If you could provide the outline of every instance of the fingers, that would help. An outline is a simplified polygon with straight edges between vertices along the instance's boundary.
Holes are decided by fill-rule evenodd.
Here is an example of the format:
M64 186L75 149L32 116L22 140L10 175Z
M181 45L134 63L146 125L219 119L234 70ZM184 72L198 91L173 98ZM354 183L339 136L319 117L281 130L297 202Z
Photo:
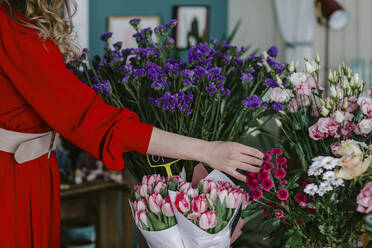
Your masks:
M243 170L247 172L251 172L258 173L260 171L260 167L253 166L253 165L242 162L238 162L235 167L239 169Z
M246 181L246 176L245 176L238 172L233 168L230 168L232 169L226 171L228 174L237 179L244 182Z
M242 145L240 145L240 152L247 155L255 157L262 160L264 158L264 154L260 151L259 150L248 146Z
M261 166L263 164L263 160L261 160L257 158L250 156L244 155L246 154L240 154L237 158L238 161L241 162L256 166Z

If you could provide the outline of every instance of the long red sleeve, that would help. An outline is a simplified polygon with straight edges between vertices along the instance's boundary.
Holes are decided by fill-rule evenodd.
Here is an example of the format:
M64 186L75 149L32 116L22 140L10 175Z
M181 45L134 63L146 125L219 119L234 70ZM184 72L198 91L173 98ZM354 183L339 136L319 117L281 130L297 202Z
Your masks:
M139 121L138 115L126 109L121 109L105 104L100 96L95 93L91 88L84 84L71 72L65 66L63 58L56 44L50 40L42 42L35 30L25 27L15 22L0 6L0 68L9 81L30 106L34 109L49 126L76 145L87 151L97 158L102 159L107 167L113 169L122 169L125 165L121 154L128 151L135 151L146 154L153 126Z

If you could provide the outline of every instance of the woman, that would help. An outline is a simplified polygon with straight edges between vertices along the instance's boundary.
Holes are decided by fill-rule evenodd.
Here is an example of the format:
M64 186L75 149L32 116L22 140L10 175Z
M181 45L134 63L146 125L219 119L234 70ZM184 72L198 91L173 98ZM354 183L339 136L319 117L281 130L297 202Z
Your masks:
M123 169L122 153L130 151L205 162L214 168L223 171L240 180L246 180L244 176L235 169L256 172L262 163L263 154L257 150L240 144L228 142L211 142L185 137L160 130L151 125L140 122L136 114L126 109L119 109L105 104L99 95L80 81L65 67L65 63L75 56L76 50L70 36L72 30L70 4L67 0L0 0L0 247L8 248L19 247L53 248L60 246L60 223L59 172L55 154L48 155L52 138L51 129L55 130L70 141L103 161L109 169ZM64 6L68 11L63 11ZM64 12L68 18L64 18Z

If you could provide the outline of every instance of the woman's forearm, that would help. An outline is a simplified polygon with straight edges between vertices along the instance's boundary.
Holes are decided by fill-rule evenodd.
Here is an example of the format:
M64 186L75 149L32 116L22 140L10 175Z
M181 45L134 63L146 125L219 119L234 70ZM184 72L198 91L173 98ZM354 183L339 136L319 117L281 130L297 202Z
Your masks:
M205 155L207 152L209 142L202 140L188 137L164 131L154 127L151 137L148 149L148 153L154 155L162 156L172 158L188 160L193 160L205 162Z

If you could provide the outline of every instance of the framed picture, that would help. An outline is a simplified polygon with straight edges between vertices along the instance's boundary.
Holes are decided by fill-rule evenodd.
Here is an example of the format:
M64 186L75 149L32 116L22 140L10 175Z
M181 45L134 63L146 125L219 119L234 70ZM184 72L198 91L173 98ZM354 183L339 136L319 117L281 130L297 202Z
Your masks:
M202 41L206 41L208 37L208 22L209 6L175 6L175 17L178 21L175 32L176 47L180 49L185 49Z
M149 27L153 29L160 25L160 16L109 16L109 24L108 31L113 33L113 34L109 41L109 44L113 44L118 41L123 41L123 48L136 48L137 46L135 39L132 35L137 31L130 25L129 21L132 19L137 18L141 19L140 25L140 29ZM153 35L153 39L155 40L155 35Z

